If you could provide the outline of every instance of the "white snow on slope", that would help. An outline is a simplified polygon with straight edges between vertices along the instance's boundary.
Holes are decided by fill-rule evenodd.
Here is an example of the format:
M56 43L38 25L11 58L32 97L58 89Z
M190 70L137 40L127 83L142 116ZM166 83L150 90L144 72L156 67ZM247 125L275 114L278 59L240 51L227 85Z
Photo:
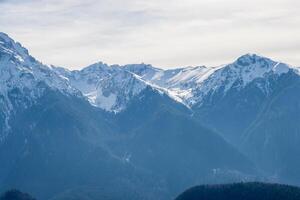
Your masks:
M138 70L147 70L147 74L143 74L148 77L155 76L158 70L160 69L144 68L144 65L131 65L132 68L129 72L128 68L116 65L109 66L101 62L89 66L79 71L78 70L72 71L66 70L62 68L53 67L60 75L66 77L72 85L83 93L92 105L99 107L107 111L116 113L124 110L130 101L147 87L151 87L152 88L161 94L165 94L176 101L183 103L182 99L171 91L158 85L152 83L144 79L145 77L138 75Z
M84 95L88 97L91 103L108 111L118 112L126 108L126 106L130 99L140 92L148 85L168 95L175 100L183 104L191 106L201 101L204 96L219 89L224 86L224 92L230 89L234 83L239 82L240 89L258 78L263 78L270 73L280 75L289 71L291 67L285 64L273 61L267 58L251 54L246 54L233 63L228 65L224 65L217 67L208 67L202 66L181 68L166 70L161 69L145 64L134 64L122 66L115 65L111 66L101 63L94 64L80 71L69 72L64 74L76 88L82 91Z
M0 142L5 138L11 128L9 125L9 120L12 114L14 114L16 107L21 107L25 108L33 104L37 98L38 98L43 94L44 88L43 84L54 90L58 90L67 94L79 95L79 92L69 85L68 81L60 78L53 70L39 62L29 55L27 50L18 43L15 42L4 33L0 33L0 108L1 106L0 117L4 118L4 127L0 135Z
M201 102L204 96L211 92L213 93L219 89L224 87L224 94L235 84L236 89L241 89L245 87L254 80L260 78L264 78L272 74L280 76L292 70L299 74L299 70L280 62L276 62L264 57L253 54L247 54L237 59L234 63L217 67L207 67L203 66L195 67L190 67L167 70L152 67L151 65L139 64L141 65L128 65L124 66L125 69L138 74L142 79L167 90L187 105L191 106Z
M142 80L138 79L135 74L122 69L118 65L113 66L109 66L101 62L100 62L87 67L82 70L78 71L70 71L59 68L55 69L60 75L64 76L70 81L71 85L81 91L83 95L87 97L90 103L95 106L99 107L107 111L114 112L118 112L124 109L130 100L135 96L140 93L143 89L147 87L147 83Z
M222 67L213 67L209 68L204 66L192 67L180 68L167 70L163 70L158 68L155 68L150 65L139 64L141 65L128 65L124 66L125 69L137 74L144 80L150 83L158 86L168 91L175 99L179 100L187 105L189 103L185 100L192 97L193 88L197 87L200 84L218 69Z
M235 89L240 90L247 86L251 82L259 78L265 78L270 75L275 75L279 76L283 74L287 73L291 70L295 70L290 66L283 63L273 61L270 59L254 54L247 54L237 59L238 60L233 63L222 67L218 69L213 73L207 77L199 84L193 89L191 97L185 100L191 105L201 103L202 99L209 93L213 93L224 87L223 92L224 94L230 89L234 87Z
M161 69L145 64L134 64L122 66L116 65L110 66L101 62L89 66L81 70L70 71L64 68L50 66L46 66L39 62L29 55L27 50L6 35L0 32L0 103L6 116L9 116L13 110L13 106L8 95L13 88L17 88L27 96L32 101L40 96L42 92L38 85L42 82L51 88L67 94L75 94L79 95L79 91L84 95L91 104L111 112L119 112L125 109L129 102L137 95L147 87L151 87L162 94L166 94L173 99L183 104L191 106L202 101L204 96L223 87L225 92L234 86L241 89L257 78L263 78L270 74L275 74L279 76L288 72L292 67L282 63L273 61L267 58L251 54L244 55L232 64L215 67L207 67L203 66L193 67L188 67L166 70ZM292 69L299 74L299 69ZM6 121L7 127L9 127L7 119Z

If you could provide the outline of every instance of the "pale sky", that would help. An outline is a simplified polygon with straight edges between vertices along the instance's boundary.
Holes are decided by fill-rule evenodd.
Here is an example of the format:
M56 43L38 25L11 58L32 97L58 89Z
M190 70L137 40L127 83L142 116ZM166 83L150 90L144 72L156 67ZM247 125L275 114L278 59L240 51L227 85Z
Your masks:
M231 62L241 55L248 53L255 53L300 67L300 0L294 0L0 0L0 31L8 34L28 48L32 55L44 63L67 67L73 69L78 69L98 61L102 61L111 64L148 63L158 67L169 68L184 66L195 66L200 65L215 66Z

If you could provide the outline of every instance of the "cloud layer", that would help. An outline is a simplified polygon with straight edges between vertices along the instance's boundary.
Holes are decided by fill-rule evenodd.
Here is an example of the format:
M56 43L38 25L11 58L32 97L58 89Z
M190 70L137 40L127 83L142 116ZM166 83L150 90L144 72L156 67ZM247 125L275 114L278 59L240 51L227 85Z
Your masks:
M249 52L257 53L287 62L291 64L300 66L300 14L297 10L300 6L300 0L225 0L127 0L4 0L0 0L1 15L0 20L0 30L7 33L28 47L31 53L44 63L64 66L75 69L101 60L113 64L139 63L143 62L166 68L190 65L204 65L213 66L229 62L241 55Z

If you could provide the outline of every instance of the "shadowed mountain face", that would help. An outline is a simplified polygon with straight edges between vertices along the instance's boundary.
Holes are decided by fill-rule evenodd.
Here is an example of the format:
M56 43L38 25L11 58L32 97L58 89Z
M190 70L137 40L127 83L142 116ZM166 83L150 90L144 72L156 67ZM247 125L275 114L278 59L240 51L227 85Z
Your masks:
M167 96L155 92L150 88L143 92L136 98L132 102L125 111L116 116L118 123L122 130L122 134L127 135L123 147L119 152L126 152L127 159L135 165L152 171L156 174L164 177L163 181L167 183L173 192L179 191L197 182L203 183L208 182L224 182L237 181L243 179L253 179L252 175L256 174L253 164L244 156L215 133L203 127L192 118L191 111L181 105L174 102ZM122 142L118 142L113 145L113 149L119 149Z
M117 115L111 115L91 106L87 101L76 97L65 96L60 93L49 90L37 102L34 106L20 111L12 120L12 132L1 147L0 156L1 163L5 163L1 171L2 188L20 188L33 194L39 198L44 199L58 195L56 198L62 198L66 196L81 195L76 191L94 191L98 188L103 196L108 196L113 199L118 199L122 196L128 199L161 199L170 198L185 188L198 183L211 182L226 182L250 179L255 172L252 164L242 155L216 134L200 126L190 118L190 111L167 96L159 93L149 88L133 101L126 111ZM220 171L216 174L216 168Z
M237 184L213 185L206 185L194 187L187 190L177 197L176 200L229 200L227 199L234 200L283 200L281 199L290 200L298 200L300 197L300 188L291 186L275 184L257 183L235 183Z
M299 170L300 164L300 149L299 145L300 139L300 124L299 126L300 118L300 81L299 77L291 73L280 79L276 84L274 82L274 91L264 102L263 107L260 107L260 112L252 123L247 129L244 134L244 139L242 145L243 151L248 153L250 157L254 160L267 172L282 179L285 182L300 185L300 180Z
M271 75L263 79L257 79L242 89L238 89L232 88L225 93L220 90L206 97L201 105L194 107L196 118L205 123L214 130L222 134L225 139L243 152L263 170L268 175L287 183L300 184L298 174L296 169L299 169L299 157L300 153L299 142L299 121L300 117L299 106L299 85L300 81L299 76L292 71L280 76Z
M5 164L1 170L1 188L18 188L31 193L40 199L46 199L66 190L82 186L102 188L103 195L114 197L113 193L121 194L128 193L128 199L150 199L156 197L160 197L164 195L164 191L156 193L155 187L160 188L165 187L156 182L155 176L150 173L137 169L129 163L124 162L112 153L105 146L105 142L113 136L111 128L108 128L109 123L101 111L89 105L86 101L73 97L66 97L57 92L47 91L47 94L38 100L37 104L16 114L12 123L13 128L12 132L1 146L0 161Z
M146 66L138 68L137 73L141 75L144 79L174 91L178 94L183 94L184 101L190 106L195 120L218 133L229 143L233 145L246 155L260 168L264 174L274 180L292 184L300 184L298 175L300 150L299 145L299 106L300 102L299 97L299 73L297 69L283 63L278 62L253 54L247 54L239 58L231 64L219 68L209 69L204 67L200 68L186 68L169 71L164 71ZM134 72L133 66L128 67L128 69Z

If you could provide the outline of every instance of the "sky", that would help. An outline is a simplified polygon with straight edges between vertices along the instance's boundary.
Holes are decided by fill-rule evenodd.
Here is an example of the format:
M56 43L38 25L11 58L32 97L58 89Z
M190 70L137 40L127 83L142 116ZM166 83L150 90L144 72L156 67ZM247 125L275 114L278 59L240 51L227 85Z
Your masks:
M300 67L300 0L294 0L144 0L0 0L0 31L8 34L27 48L34 57L46 64L51 64L72 69L79 69L93 63L101 61L112 64L146 63L163 68L172 68L184 66L197 66L201 65L214 66L232 62L238 57L247 53L255 53Z

